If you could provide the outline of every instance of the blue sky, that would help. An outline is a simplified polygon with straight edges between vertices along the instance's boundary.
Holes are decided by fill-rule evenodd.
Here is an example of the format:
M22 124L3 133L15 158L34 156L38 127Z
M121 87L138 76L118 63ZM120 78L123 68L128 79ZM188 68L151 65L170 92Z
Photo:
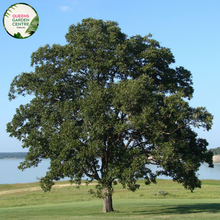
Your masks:
M22 149L21 143L14 138L10 138L6 130L6 123L10 122L15 112L15 108L30 101L30 97L22 97L10 102L7 96L10 85L14 77L22 72L27 72L35 70L30 67L30 57L32 53L45 44L66 44L65 35L68 31L68 27L72 24L76 24L85 18L91 17L96 19L111 20L118 22L122 31L129 36L139 34L143 36L151 33L156 40L159 41L162 46L170 48L175 57L176 62L174 66L182 66L191 71L195 90L193 99L189 103L194 107L201 106L205 106L214 117L212 130L205 132L201 130L196 130L201 138L206 138L209 143L208 148L220 147L220 104L219 99L220 87L219 83L220 79L219 61L220 57L220 16L219 12L220 6L220 1L212 0L74 0L46 0L42 1L30 0L22 1L28 4L35 8L39 16L39 26L37 32L32 36L26 39L16 39L7 34L2 24L0 26L0 46L1 50L0 57L1 70L0 79L0 92L1 104L0 113L1 117L0 124L0 152L16 152L27 151L27 149ZM4 13L9 6L19 2L9 0L0 2L0 16L3 18Z

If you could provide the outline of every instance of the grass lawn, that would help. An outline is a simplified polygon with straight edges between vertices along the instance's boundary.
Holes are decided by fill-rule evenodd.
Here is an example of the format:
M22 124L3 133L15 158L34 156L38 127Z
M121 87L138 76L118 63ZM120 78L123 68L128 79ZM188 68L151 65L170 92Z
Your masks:
M113 196L113 206L116 212L102 214L102 200L93 197L87 191L95 186L83 186L78 189L73 186L54 188L48 194L39 189L32 191L17 191L24 189L30 189L34 187L38 187L39 183L20 184L4 185L0 185L0 219L58 219L62 220L69 219L220 219L220 181L210 180L203 180L201 189L196 189L193 193L184 189L181 185L169 180L158 180L158 184L153 184L149 186L145 186L142 180L138 183L142 185L135 193L122 188L120 184L115 187L115 192ZM9 191L17 189L13 193L1 194L4 191ZM60 182L57 184L65 184L68 182Z

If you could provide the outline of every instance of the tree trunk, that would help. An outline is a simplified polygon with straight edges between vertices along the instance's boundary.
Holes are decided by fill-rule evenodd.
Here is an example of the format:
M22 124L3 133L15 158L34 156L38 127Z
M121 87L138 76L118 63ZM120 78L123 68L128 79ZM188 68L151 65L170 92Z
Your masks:
M105 188L104 187L103 192L105 196L103 202L103 208L102 212L104 213L114 211L113 209L112 202L112 195L110 194L108 194L108 190L109 189Z

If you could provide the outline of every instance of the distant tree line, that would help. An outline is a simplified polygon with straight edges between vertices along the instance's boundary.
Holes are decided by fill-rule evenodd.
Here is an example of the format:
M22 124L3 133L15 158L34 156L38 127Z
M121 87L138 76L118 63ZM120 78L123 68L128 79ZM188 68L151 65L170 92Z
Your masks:
M216 148L210 149L209 151L213 152L214 155L220 155L220 147L218 147Z
M16 159L24 159L27 153L25 152L13 152L11 153L0 153L0 159L7 159L11 158ZM220 147L216 147L218 148L209 149L209 151L213 152L214 155L220 155Z
M0 153L0 159L11 159L9 158L16 159L24 159L27 153L25 152L14 152L12 153Z

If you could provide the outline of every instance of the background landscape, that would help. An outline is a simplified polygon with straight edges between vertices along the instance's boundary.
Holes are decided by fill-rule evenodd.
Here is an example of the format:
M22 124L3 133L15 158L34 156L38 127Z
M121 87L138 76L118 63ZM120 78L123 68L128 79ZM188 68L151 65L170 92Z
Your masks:
M10 138L6 132L6 125L12 118L17 107L30 101L31 97L20 97L10 103L7 97L11 83L14 77L22 72L34 71L30 66L30 55L41 46L48 44L66 44L65 36L71 24L76 24L85 18L91 17L96 19L111 20L118 22L121 30L129 36L139 34L143 36L151 33L156 40L159 41L162 46L170 48L175 58L176 62L174 66L182 66L192 72L195 92L194 97L191 101L192 107L205 106L210 113L214 115L213 126L211 131L204 133L202 129L198 131L199 136L206 139L209 143L209 148L215 148L219 146L220 114L219 116L220 103L218 102L219 96L219 50L220 44L219 40L220 34L219 24L220 16L219 14L220 2L213 0L186 0L182 1L170 0L156 0L152 1L148 0L144 1L140 0L135 1L111 0L104 1L100 0L54 0L52 4L50 0L43 1L27 0L25 2L35 8L39 16L39 27L35 34L27 39L15 39L8 35L3 26L0 29L0 34L1 38L0 47L3 52L0 55L1 64L0 87L1 107L0 140L0 152L19 152L28 150L20 148L22 143L13 138ZM16 2L12 0L0 2L0 14L3 15L8 7Z

